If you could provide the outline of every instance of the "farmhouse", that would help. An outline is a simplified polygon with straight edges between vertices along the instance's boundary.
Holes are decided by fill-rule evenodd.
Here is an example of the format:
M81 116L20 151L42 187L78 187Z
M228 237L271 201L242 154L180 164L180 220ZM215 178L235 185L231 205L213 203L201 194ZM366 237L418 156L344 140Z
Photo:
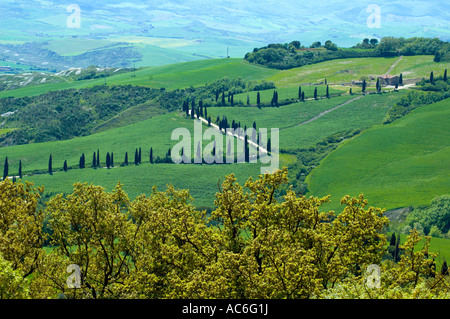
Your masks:
M386 85L390 85L394 86L398 84L399 84L399 77L397 76L388 75L384 75L380 77L379 77L381 84Z
M0 66L0 72L7 72L11 71L11 67L9 66Z

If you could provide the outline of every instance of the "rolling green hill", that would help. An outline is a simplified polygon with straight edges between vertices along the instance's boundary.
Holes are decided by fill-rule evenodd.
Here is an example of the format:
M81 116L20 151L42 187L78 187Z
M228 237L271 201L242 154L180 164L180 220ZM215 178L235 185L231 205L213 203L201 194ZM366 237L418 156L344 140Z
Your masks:
M332 194L332 202L327 208L337 209L341 197L348 195L355 196L363 192L372 206L380 206L387 209L428 204L435 196L449 193L450 187L450 132L448 128L450 124L450 99L416 109L405 117L389 125L379 125L364 132L359 136L343 144L323 160L320 165L306 179L311 194L318 195Z
M132 72L115 75L107 78L78 81L68 81L63 83L45 84L8 91L0 92L0 98L9 96L18 97L28 96L41 94L49 91L73 88L77 89L82 88L105 84L112 85L128 84L145 86L155 88L177 89L200 86L213 81L224 77L235 78L240 77L244 80L262 80L277 73L278 71L259 66L253 65L239 59L208 59L198 61L179 63L162 66L142 68L133 73Z
M363 77L376 77L388 73L394 75L398 75L403 72L404 79L428 77L431 70L438 74L443 74L444 70L450 68L450 62L433 62L433 56L410 56L381 58L364 58L344 59L334 60L287 70L280 71L267 79L274 82L277 87L291 86L293 82L298 84L307 83L314 83L323 82L325 78L331 84L347 82L358 81Z
M254 120L258 128L280 128L280 148L285 150L310 147L324 138L335 133L351 129L364 129L381 123L390 107L405 93L402 92L383 94L371 94L358 99L348 104L344 104L362 95L347 95L314 101L315 100L295 103L278 107L264 107L260 109L253 107L208 107L208 114L213 119L224 116L231 120L240 121L242 126L252 127ZM299 125L339 105L343 105L311 122Z

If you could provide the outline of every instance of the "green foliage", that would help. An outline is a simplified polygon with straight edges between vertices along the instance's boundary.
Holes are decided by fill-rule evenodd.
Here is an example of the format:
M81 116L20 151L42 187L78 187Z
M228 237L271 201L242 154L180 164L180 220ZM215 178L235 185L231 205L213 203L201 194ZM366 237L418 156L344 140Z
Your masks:
M249 178L244 186L239 185L233 174L226 177L216 194L215 207L210 214L195 209L188 191L176 189L169 185L163 193L153 187L150 196L142 195L131 202L119 183L111 194L98 186L76 183L70 196L57 195L48 202L46 209L51 247L40 249L42 256L38 260L29 283L30 298L54 298L61 292L68 298L309 298L322 294L323 290L340 282L351 274L356 275L364 265L381 262L386 239L382 232L388 221L380 208L369 207L362 194L357 198L346 197L341 200L345 207L337 217L333 212L321 212L320 207L328 198L300 197L290 190L281 195L280 187L288 183L287 170L283 169L271 174L261 175L256 179ZM78 265L81 271L81 287L74 289L67 287L67 267L70 263ZM32 237L37 234L26 232L27 224L17 223L10 231ZM12 216L19 216L16 211L22 211L24 204L13 206ZM0 186L22 187L3 181ZM7 270L8 276L14 275L12 268ZM26 266L19 260L19 270ZM19 247L23 246L21 242L15 242Z
M365 50L365 51L346 49L348 50L338 49L335 44L330 44L328 43L324 50L316 49L295 50L293 51L282 45L271 45L259 49L255 52L245 54L245 60L257 64L264 65L270 68L285 70L306 65L314 64L330 60L349 58L374 57L379 55L374 51Z
M49 92L35 97L13 98L0 99L0 112L17 111L7 119L6 126L19 128L0 137L0 142L3 146L8 145L26 144L32 142L40 142L62 140L80 136L88 135L96 125L113 117L125 109L145 102L156 97L160 94L159 90L132 86L98 86L78 91L73 89Z
M391 53L409 56L410 55L435 55L435 53L439 51L446 52L450 51L450 43L436 38L426 38L416 37L404 39L406 38L383 37L380 42L376 49L381 55L385 55Z
M420 223L423 227L425 234L435 237L442 237L442 234L446 234L450 229L450 195L445 195L436 197L432 201L430 206L418 208L409 213L405 221L405 225L408 225L412 227L415 223Z
M385 124L390 123L404 116L409 113L413 110L419 107L437 102L445 99L450 97L450 85L446 82L439 78L434 81L435 84L431 84L430 81L423 80L418 83L420 89L416 90L410 91L407 95L402 97L391 109L388 113L388 117L385 121Z
M450 47L449 43L438 39L420 38L411 38L407 39L401 38L386 37L381 39L380 43L375 39L370 40L366 39L360 44L355 45L352 49L340 49L330 41L326 41L323 47L320 42L313 43L309 49L292 49L292 47L286 44L273 44L257 49L252 52L245 55L245 60L250 62L267 66L270 68L281 69L289 69L336 59L372 57L385 57L401 55L434 55L439 51L439 61L444 61L450 59Z

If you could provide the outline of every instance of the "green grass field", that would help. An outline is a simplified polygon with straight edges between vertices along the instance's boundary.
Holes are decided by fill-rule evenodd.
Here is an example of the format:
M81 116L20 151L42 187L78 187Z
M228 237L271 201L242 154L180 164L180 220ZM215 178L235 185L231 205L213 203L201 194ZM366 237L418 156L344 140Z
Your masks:
M303 148L313 146L322 139L335 133L351 129L364 129L376 124L381 123L390 107L397 101L404 92L383 94L373 94L367 95L353 102L343 106L321 117L316 120L300 126L298 125L313 118L321 113L355 98L359 95L347 95L314 101L306 101L278 107L264 107L260 109L255 107L208 107L208 114L214 121L217 116L226 116L230 120L240 121L242 126L252 127L254 120L258 128L280 128L280 149L288 149Z
M314 146L314 145L330 135L350 129L357 129L362 130L381 123L389 110L405 92L395 92L397 93L375 94L367 95L353 102L343 106L313 121L300 126L291 127L281 131L281 135L282 139L280 143L282 148L302 148Z
M37 186L44 185L49 193L66 193L71 191L73 183L77 181L90 182L110 189L116 185L119 180L126 184L126 190L133 197L150 190L153 184L163 188L167 184L171 183L179 188L189 189L194 196L204 206L213 206L214 194L219 178L223 180L226 175L233 173L240 177L240 182L244 183L250 176L256 177L260 172L260 168L267 165L261 163L251 164L197 165L156 164L149 164L149 151L152 146L154 156L164 157L168 150L177 144L180 140L171 140L172 131L177 128L188 128L193 138L194 126L194 121L187 118L182 113L171 113L157 116L128 126L112 129L84 137L80 137L63 141L31 144L0 148L0 158L8 157L9 169L9 176L18 175L19 160L22 161L24 180L33 181ZM114 152L114 163L116 167L109 169L104 168L98 169L91 168L93 153L100 149L101 166L105 166L107 152ZM135 150L142 146L142 164L137 168L134 164L134 158ZM296 157L286 154L280 157L281 166L294 162ZM84 152L86 159L86 169L78 169L79 158ZM52 154L53 175L46 173L50 154ZM118 167L124 162L125 152L128 152L129 167ZM65 159L68 163L71 168L68 173L61 171ZM203 149L211 142L203 140ZM192 142L191 149L195 155L195 146ZM207 126L203 125L201 129L205 130Z
M314 83L323 82L326 77L329 84L348 82L359 80L363 76L367 77L371 76L375 77L387 73L393 64L401 58L398 57L392 57L388 58L366 58L344 59L334 60L287 70L281 71L267 79L274 82L277 87L283 87L302 84L303 83ZM437 63L433 62L433 56L404 56L389 74L398 75L402 72L405 79L414 78L429 77L430 70L434 70L436 74L442 74L445 69L450 67L450 62L443 62Z
M450 62L438 62L440 63L433 62L433 56L405 56L396 66L391 73L394 74L403 74L404 79L413 78L429 78L430 72L434 71L435 76L442 76L445 69L450 69Z
M415 110L411 114L388 125L379 125L364 132L359 136L343 144L323 160L318 168L312 171L305 181L309 186L310 195L320 196L328 194L332 194L332 203L327 208L339 210L339 199L346 195L356 196L362 192L369 201L369 204L387 209L428 204L436 196L450 193L450 132L448 128L450 124L450 99L437 103L424 106Z
M90 168L56 172L52 175L47 174L24 177L25 180L34 182L35 186L45 185L45 193L72 193L74 182L84 182L102 186L108 191L112 191L119 181L124 185L124 190L132 200L142 194L151 195L152 186L156 185L160 191L165 190L167 185L171 184L178 189L189 189L191 196L195 199L194 204L198 207L214 207L215 193L219 191L217 183L224 181L226 175L234 173L241 186L252 175L255 179L260 173L260 164L231 164L215 165L183 164L151 164L147 162L137 166L133 164L126 167L122 167L95 169Z

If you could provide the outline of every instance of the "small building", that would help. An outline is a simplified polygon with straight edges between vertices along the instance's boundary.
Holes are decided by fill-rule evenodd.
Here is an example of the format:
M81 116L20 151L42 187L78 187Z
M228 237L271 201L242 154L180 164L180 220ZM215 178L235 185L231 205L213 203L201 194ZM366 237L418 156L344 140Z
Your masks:
M0 72L10 72L12 70L10 66L0 66Z
M380 77L379 76L380 82L383 85L389 85L394 86L399 84L399 76L385 75L384 75Z

